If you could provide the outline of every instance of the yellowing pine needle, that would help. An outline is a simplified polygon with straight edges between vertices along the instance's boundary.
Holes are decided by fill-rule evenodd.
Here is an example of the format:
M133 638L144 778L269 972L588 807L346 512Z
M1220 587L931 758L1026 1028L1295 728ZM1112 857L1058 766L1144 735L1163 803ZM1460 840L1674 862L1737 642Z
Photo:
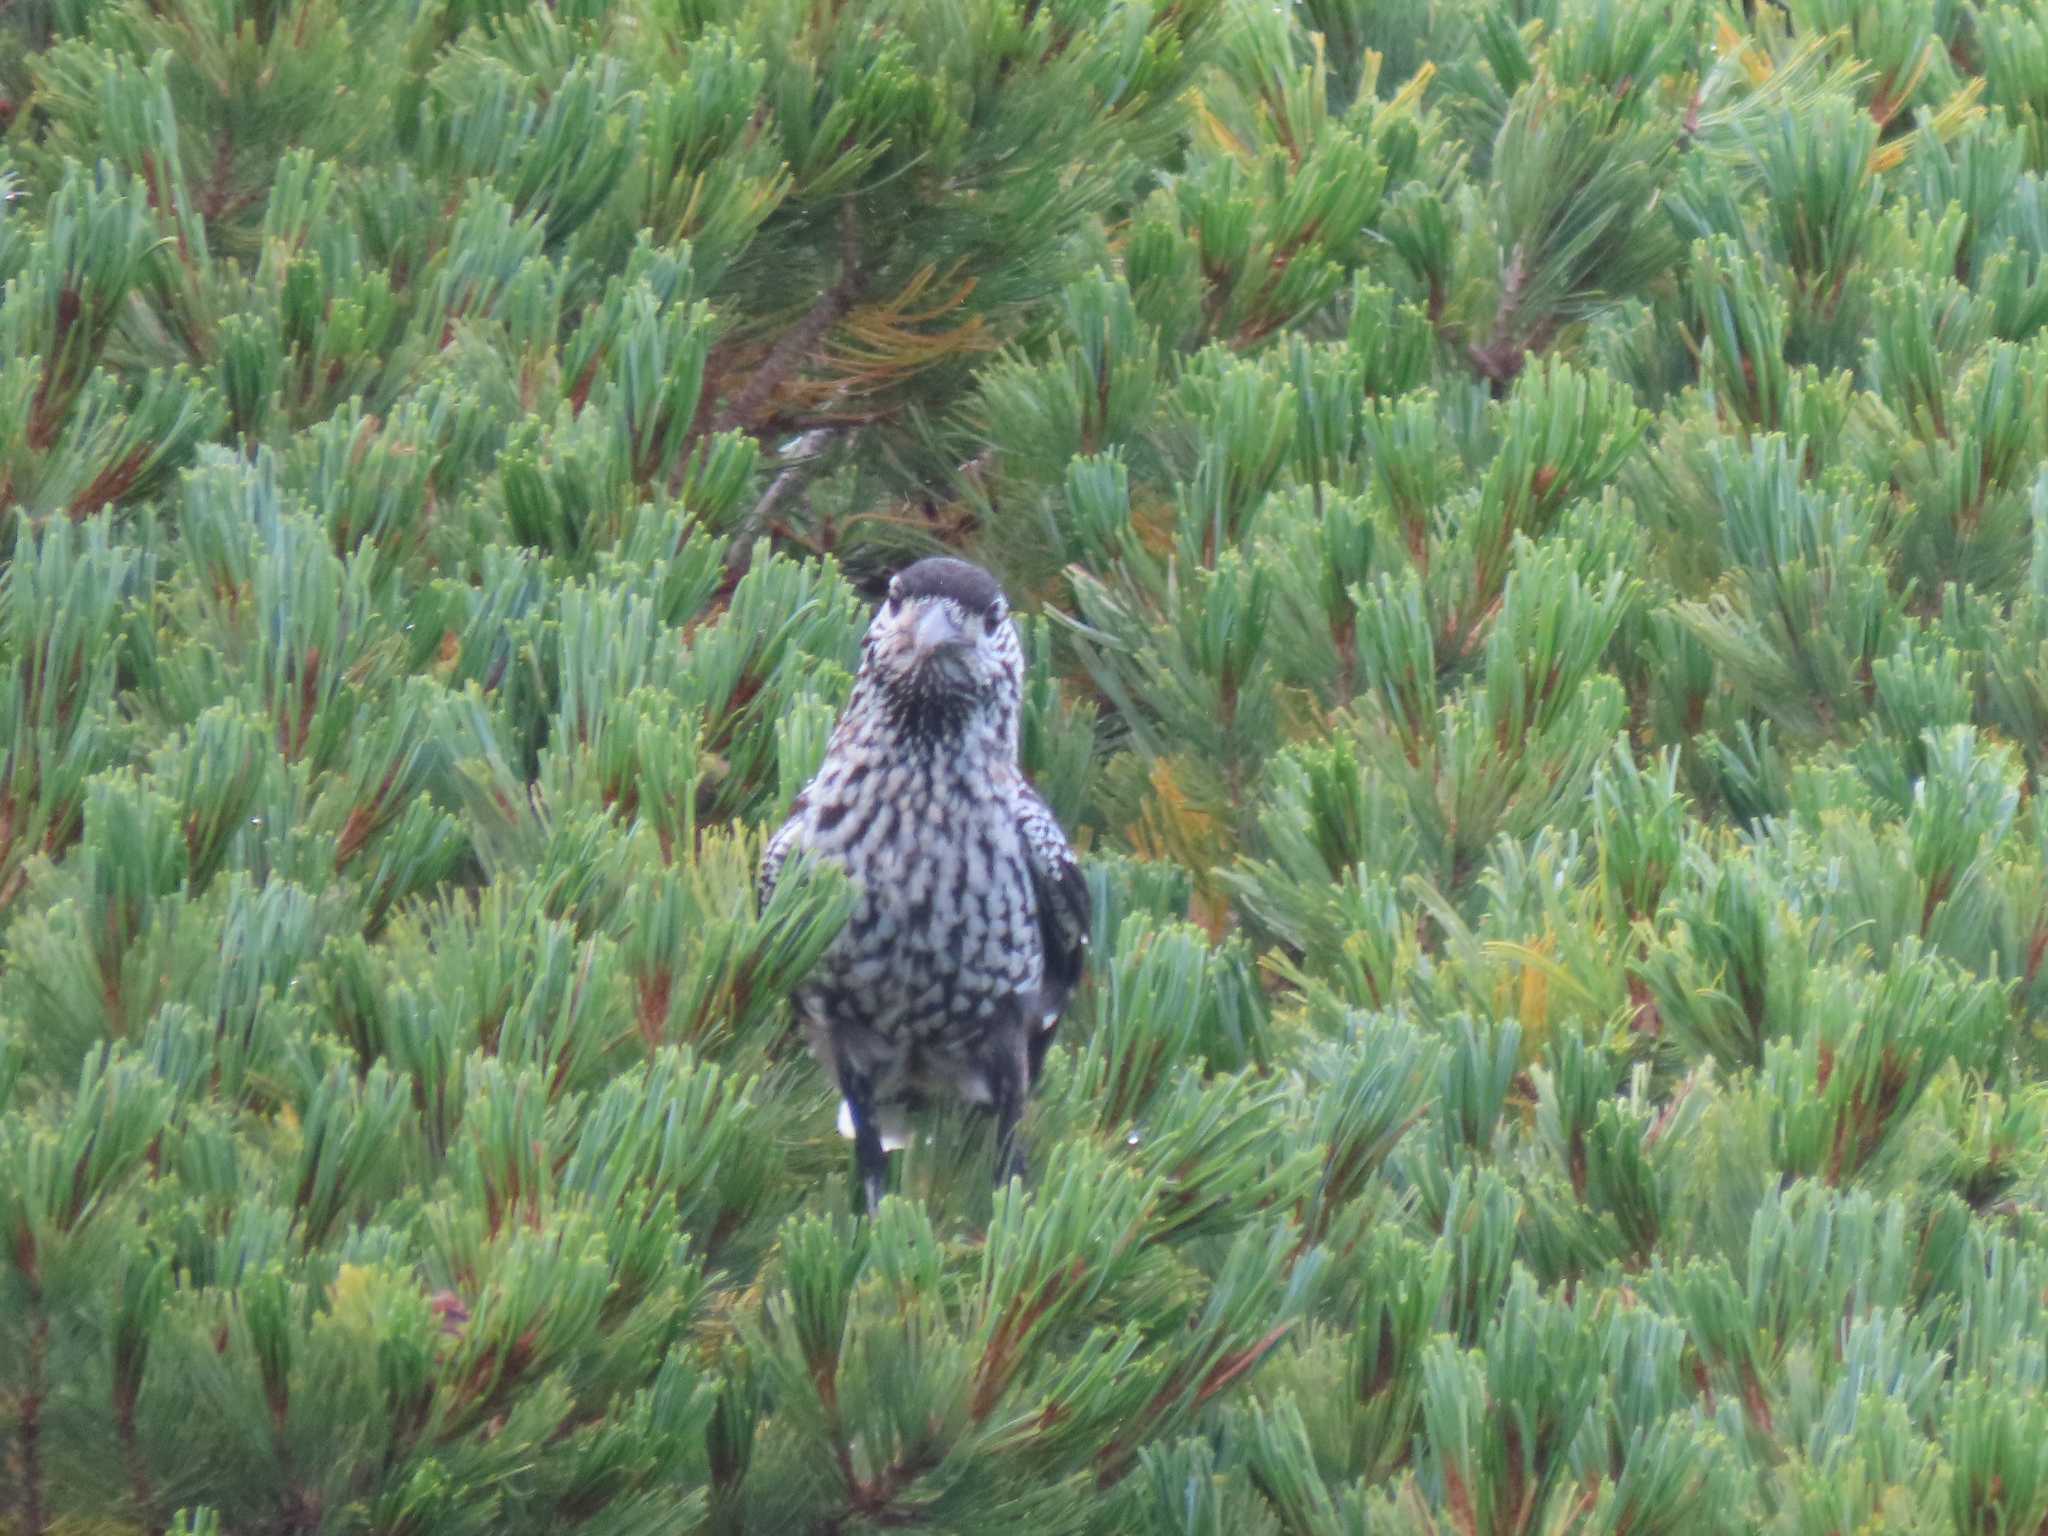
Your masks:
M1525 969L1524 993L1528 985L1525 975L1540 974L1545 982L1541 997L1547 1013L1549 987L1554 985L1582 1004L1592 1006L1596 1000L1584 984L1554 957L1540 948L1531 945L1492 939L1481 946L1485 954L1518 961Z
M1216 145L1242 162L1249 163L1253 158L1252 151L1214 114L1201 91L1191 92L1195 112L1203 128Z
M1434 78L1436 67L1432 61L1425 61L1410 80L1388 101L1388 111L1402 111L1415 109Z
M1938 142L1948 142L1966 128L1984 116L1985 109L1977 102L1985 83L1982 77L1972 77L1920 128L1876 149L1870 157L1870 170L1874 174L1890 170L1902 162L1919 134L1931 131Z
M337 1310L359 1304L367 1291L371 1278L371 1272L366 1266L345 1263L339 1266L330 1293L330 1304Z
M1524 1027L1533 1036L1540 1037L1548 1030L1550 987L1548 973L1542 968L1530 966L1522 970L1517 1009L1518 1016Z
M1216 815L1197 805L1180 782L1171 760L1162 758L1154 762L1149 775L1152 793L1141 808L1138 822L1127 829L1127 835L1142 857L1155 860L1174 860L1197 872L1199 883L1205 882L1215 861L1218 827Z
M974 289L974 280L965 278L935 300L928 296L939 276L929 264L913 275L902 291L889 300L856 308L841 324L836 341L823 349L822 361L832 376L827 382L828 389L874 389L954 354L991 350L995 345L982 316L971 316L944 331L926 328L960 308Z
M1717 20L1717 46L1723 54L1736 53L1752 85L1760 86L1768 82L1773 75L1773 66L1769 58L1735 27L1724 15Z
M1930 38L1902 81L1894 83L1883 92L1885 109L1879 123L1889 122L1917 88L1929 68L1936 43Z

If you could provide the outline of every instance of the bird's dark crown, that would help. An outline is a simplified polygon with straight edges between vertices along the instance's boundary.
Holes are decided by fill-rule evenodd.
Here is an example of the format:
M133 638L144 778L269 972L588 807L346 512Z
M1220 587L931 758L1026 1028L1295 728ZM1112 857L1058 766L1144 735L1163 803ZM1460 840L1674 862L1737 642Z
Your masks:
M909 599L933 597L951 600L969 613L986 610L1002 593L995 579L978 566L959 559L939 556L922 559L903 569L891 582L890 593Z

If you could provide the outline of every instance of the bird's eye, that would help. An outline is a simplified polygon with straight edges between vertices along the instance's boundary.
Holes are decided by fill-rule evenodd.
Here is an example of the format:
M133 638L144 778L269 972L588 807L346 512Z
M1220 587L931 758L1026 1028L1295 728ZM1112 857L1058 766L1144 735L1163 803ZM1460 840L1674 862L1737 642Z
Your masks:
M994 635L1006 616L1003 602L999 598L987 610L985 616L985 627L987 634Z

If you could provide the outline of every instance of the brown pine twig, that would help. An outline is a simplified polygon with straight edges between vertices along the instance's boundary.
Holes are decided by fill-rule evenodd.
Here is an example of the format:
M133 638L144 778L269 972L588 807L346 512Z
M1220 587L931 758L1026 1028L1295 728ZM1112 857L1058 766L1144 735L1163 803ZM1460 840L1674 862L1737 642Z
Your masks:
M722 412L713 419L711 431L745 428L858 300L866 279L860 264L860 244L853 204L850 200L841 206L841 277L820 294L802 318L779 338L745 385Z

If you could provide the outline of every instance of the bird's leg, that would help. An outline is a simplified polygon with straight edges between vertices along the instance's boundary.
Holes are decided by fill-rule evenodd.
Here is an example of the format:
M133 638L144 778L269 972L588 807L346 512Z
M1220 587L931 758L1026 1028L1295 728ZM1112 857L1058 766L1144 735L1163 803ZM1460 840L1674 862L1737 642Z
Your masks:
M1020 1039L1016 1051L992 1053L988 1066L988 1075L996 1127L995 1183L1000 1190L1013 1177L1024 1179L1028 1164L1017 1131L1022 1111L1026 1084L1025 1054Z
M887 1154L879 1145L879 1138L871 1134L866 1143L857 1137L855 1148L856 1167L861 1181L865 1215L872 1217L877 1213L881 1199L886 1192Z
M885 1190L887 1170L887 1154L882 1146L874 1111L872 1086L866 1074L855 1067L846 1051L842 1047L837 1054L837 1077L854 1129L854 1161L862 1185L867 1215L875 1215Z

